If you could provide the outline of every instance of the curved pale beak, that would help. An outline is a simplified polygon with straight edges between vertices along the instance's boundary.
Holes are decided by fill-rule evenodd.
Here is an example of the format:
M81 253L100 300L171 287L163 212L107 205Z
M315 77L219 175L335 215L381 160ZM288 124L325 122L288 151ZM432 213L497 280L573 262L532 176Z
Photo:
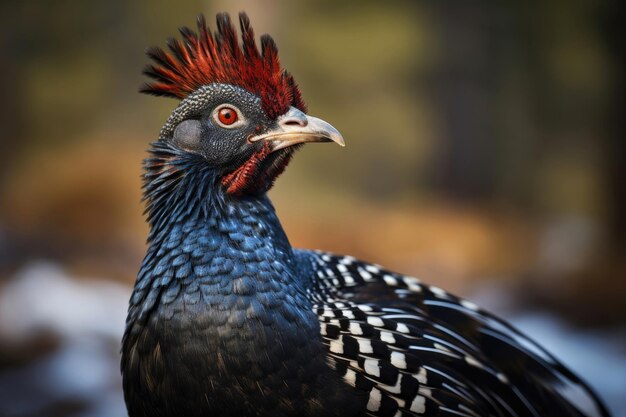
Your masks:
M250 142L266 141L270 143L272 152L298 144L314 142L334 142L343 147L345 144L343 137L332 125L318 118L307 115L295 107L291 107L289 111L278 118L277 121L278 126L270 131L249 138Z

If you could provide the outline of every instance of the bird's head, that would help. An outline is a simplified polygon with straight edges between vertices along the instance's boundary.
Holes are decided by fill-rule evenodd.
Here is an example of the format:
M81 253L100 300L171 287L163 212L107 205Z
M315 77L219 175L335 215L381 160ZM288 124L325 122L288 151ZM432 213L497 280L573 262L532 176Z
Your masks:
M343 146L344 142L338 131L326 122L306 114L306 108L293 77L280 67L275 42L267 34L261 38L261 51L257 48L253 31L246 15L242 12L239 16L242 39L240 43L228 14L217 15L217 31L213 34L208 28L202 15L198 19L198 34L187 28L180 29L182 40L172 39L168 42L169 52L156 47L147 52L154 62L143 71L155 81L142 86L142 92L182 99L161 130L159 140L152 151L158 156L147 160L148 174L156 175L167 170L185 170L181 159L192 161L194 166L211 172L217 180L216 184L226 195L237 196L263 193L271 187L275 179L284 169L295 150L304 143L333 141Z

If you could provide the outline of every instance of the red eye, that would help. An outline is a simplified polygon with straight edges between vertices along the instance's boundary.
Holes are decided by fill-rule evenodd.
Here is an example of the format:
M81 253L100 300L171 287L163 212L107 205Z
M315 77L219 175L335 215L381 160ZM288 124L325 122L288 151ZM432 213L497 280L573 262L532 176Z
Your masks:
M218 112L217 117L220 123L227 126L231 125L237 121L238 119L238 115L236 111L232 108L228 107L222 107Z

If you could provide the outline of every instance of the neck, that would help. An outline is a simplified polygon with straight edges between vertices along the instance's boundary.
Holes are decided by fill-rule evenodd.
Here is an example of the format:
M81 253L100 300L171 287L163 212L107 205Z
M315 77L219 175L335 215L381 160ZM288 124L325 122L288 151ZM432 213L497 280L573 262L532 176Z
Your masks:
M181 151L162 141L157 141L152 144L149 157L144 160L144 194L143 198L146 203L146 211L151 231L147 241L151 242L170 229L173 224L197 220L222 217L226 207L226 196L219 183L219 173L202 161L201 157Z
M148 240L150 245L135 288L147 287L154 288L158 284L141 281L159 278L153 270L162 271L174 277L160 280L170 285L190 285L196 289L202 277L208 275L225 283L238 281L243 273L250 276L251 289L274 283L289 286L300 287L300 282L294 282L293 263L293 252L272 205L265 194L240 196L229 196L220 181L220 177L200 158L180 151L163 142L156 142L151 150L152 156L145 161L144 198L147 202L147 213L151 228ZM218 298L228 296L221 290L214 295ZM145 312L151 305L136 306ZM268 274L258 274L256 268L262 270L267 269ZM151 304L151 298L146 292L144 300ZM235 287L227 285L233 292Z
M273 184L276 177L282 173L291 158L296 146L270 153L266 146L237 169L228 173L209 165L201 156L182 151L161 140L152 143L149 157L144 160L144 199L147 203L146 211L151 230L148 240L154 239L158 233L168 230L166 224L203 218L228 216L229 206L235 206L242 202L267 200L264 194Z

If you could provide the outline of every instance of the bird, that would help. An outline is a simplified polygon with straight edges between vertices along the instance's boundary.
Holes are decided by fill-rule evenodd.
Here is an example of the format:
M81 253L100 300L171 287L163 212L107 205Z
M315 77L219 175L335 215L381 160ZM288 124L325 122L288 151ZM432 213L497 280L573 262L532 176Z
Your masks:
M534 416L609 416L606 407L589 386L540 345L503 320L469 301L407 275L349 256L292 247L267 193L297 151L308 143L332 142L344 146L342 134L326 121L310 116L294 77L281 67L275 42L269 35L262 35L259 48L247 14L239 13L239 32L226 13L217 14L215 31L209 28L203 15L197 17L197 31L182 26L179 38L170 38L166 49L152 48L146 52L152 62L143 72L151 79L139 91L180 100L160 131L144 161L143 190L149 231L147 249L132 292L122 344L121 367L125 402L130 417L266 416Z

